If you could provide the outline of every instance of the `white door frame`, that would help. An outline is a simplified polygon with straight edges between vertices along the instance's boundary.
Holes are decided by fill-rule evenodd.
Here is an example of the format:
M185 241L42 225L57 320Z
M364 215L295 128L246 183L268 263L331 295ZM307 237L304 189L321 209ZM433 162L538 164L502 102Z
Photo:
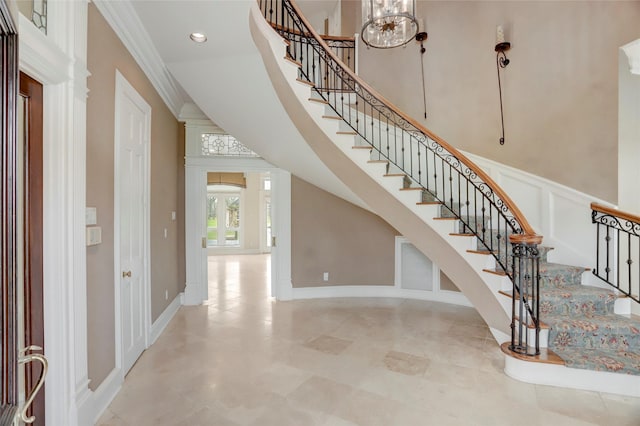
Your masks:
M120 158L122 142L119 137L121 125L120 120L120 108L124 97L130 100L145 113L144 157L143 162L144 166L143 199L143 220L144 256L142 276L144 302L142 307L144 319L143 323L145 343L145 350L149 345L149 334L151 321L150 280L150 142L151 108L148 104L118 70L116 70L115 107L114 160L114 278L115 300L115 348L116 368L123 379L127 372L123 370L123 346L121 292L120 238L120 183Z
M43 226L44 241L43 248L45 349L49 364L45 398L47 424L72 426L89 424L93 420L92 391L88 388L87 351L86 271L86 232L85 228L86 186L86 108L88 72L86 62L87 2L48 2L48 31L46 36L21 14L17 17L19 32L20 69L43 84Z
M292 300L291 269L291 174L274 166L262 159L254 158L187 158L185 168L185 247L187 280L185 290L184 305L199 305L208 299L207 249L202 247L202 238L206 236L206 195L207 187L206 176L208 171L233 172L270 172L272 181L272 234L277 240L277 245L272 250L272 295L279 300Z

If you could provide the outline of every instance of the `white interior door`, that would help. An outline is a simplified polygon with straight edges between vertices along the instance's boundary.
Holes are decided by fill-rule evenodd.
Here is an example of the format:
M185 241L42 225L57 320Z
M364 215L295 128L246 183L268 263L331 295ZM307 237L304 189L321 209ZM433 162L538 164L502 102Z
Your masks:
M119 236L119 274L122 364L123 373L127 373L147 346L148 313L148 302L149 298L147 265L148 261L148 192L149 172L148 168L150 115L150 107L122 77L119 85L125 89L117 92L121 95L116 98L116 131L118 152L116 171L116 180L119 184L118 202Z

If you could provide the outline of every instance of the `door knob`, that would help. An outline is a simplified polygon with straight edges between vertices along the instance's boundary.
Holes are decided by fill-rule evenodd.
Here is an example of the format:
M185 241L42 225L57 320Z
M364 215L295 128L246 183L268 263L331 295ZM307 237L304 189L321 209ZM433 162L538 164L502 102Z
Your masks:
M122 277L125 278L130 278L132 276L132 272L130 271L123 271L122 273Z

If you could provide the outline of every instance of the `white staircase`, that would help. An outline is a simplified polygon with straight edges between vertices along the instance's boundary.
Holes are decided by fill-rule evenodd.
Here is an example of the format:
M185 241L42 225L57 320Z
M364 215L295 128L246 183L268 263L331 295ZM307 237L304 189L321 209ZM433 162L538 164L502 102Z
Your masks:
M482 271L495 268L495 261L492 256L475 252L475 238L453 235L458 232L456 220L439 218L440 206L422 204L422 191L418 188L404 188L404 177L395 175L388 176L386 162L371 159L371 148L360 145L356 134L343 127L341 120L336 120L334 111L324 102L316 97L310 84L298 80L298 64L286 58L286 43L270 26L257 9L252 9L250 27L256 44L262 56L279 98L296 126L319 158L360 198L385 220L410 239L415 246L438 265L457 285L483 317L497 340L501 343L510 339L511 305L510 299L500 294L499 290L511 290L511 284L508 278Z
M416 248L437 264L452 279L481 315L500 344L511 341L511 302L512 282L507 276L496 273L496 259L487 251L478 249L476 236L460 233L459 220L455 218L441 217L441 204L434 202L423 202L423 188L407 186L406 176L378 155L372 155L372 148L340 118L329 104L316 94L312 84L299 79L299 64L287 57L287 42L278 35L264 18L258 8L254 7L251 11L249 24L252 35L279 99L298 130L321 161L347 186L375 212L410 240ZM540 346L543 350L538 362L530 362L526 356L513 356L509 353L505 358L505 372L512 377L528 382L640 396L640 382L637 376L567 368L560 359L545 359L548 331L544 327L540 334ZM344 109L352 108L353 95L341 94ZM375 137L368 141L376 145ZM534 340L534 329L529 341Z

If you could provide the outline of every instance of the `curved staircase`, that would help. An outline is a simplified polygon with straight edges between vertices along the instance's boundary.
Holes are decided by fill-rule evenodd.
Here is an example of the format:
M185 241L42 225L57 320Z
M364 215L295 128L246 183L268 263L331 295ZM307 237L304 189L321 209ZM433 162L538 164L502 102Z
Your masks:
M410 240L415 246L444 270L476 308L505 352L505 370L510 376L530 382L640 396L640 320L615 312L625 312L624 303L614 291L581 284L586 268L547 262L547 253L551 248L540 246L541 237L536 236L518 209L494 182L459 152L400 113L344 67L339 69L330 66L332 60L338 61L301 15L293 2L285 0L276 9L282 21L268 23L269 12L256 6L251 10L250 24L251 32L279 98L294 123L318 157L374 211ZM306 37L312 40L305 51L298 43ZM535 282L539 275L539 291ZM287 34L296 34L289 40Z

